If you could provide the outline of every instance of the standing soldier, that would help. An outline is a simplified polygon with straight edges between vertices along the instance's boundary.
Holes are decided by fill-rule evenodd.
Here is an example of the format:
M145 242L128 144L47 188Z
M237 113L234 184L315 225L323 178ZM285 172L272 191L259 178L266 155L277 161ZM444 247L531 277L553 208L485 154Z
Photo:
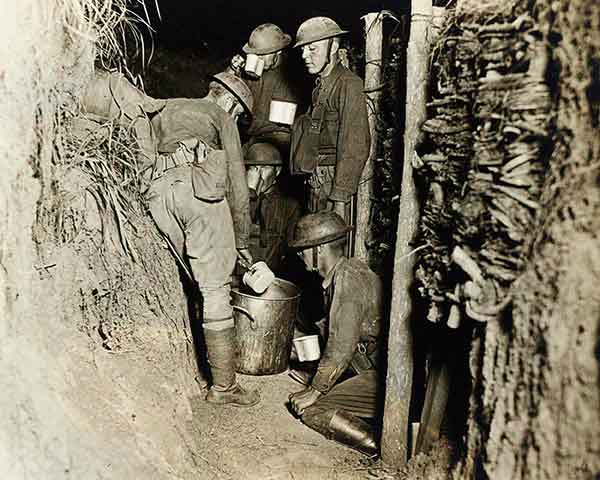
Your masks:
M300 94L286 58L285 50L291 42L291 36L283 32L278 26L271 23L265 23L255 28L252 32L247 43L241 49L248 55L246 60L239 54L232 59L232 69L239 71L245 63L246 69L241 75L252 92L254 100L254 108L252 122L248 130L249 140L244 147L245 153L253 155L264 153L267 158L278 154L283 158L288 158L291 133L291 124L279 123L269 120L272 101L287 102L280 105L291 105L294 109L300 100ZM254 74L249 68L251 57L262 66ZM255 144L260 144L259 149L251 153L247 151Z
M375 273L359 258L345 258L346 234L351 229L336 212L320 212L302 217L297 223L291 247L297 249L307 268L317 271L322 278L327 315L325 320L326 342L324 351L315 374L301 379L308 386L303 390L290 395L291 408L306 425L329 438L350 446L366 454L374 455L377 451L374 429L368 420L379 419L378 396L381 384L378 374L378 353L383 312L382 283ZM349 368L355 376L337 383L340 378Z
M238 254L248 263L253 263L248 248L248 239L250 226L249 197L239 135L235 122L243 110L252 111L252 94L242 80L228 73L219 73L209 87L209 94L203 99L169 99L161 112L153 118L152 124L157 134L159 156L150 175L150 185L146 193L150 213L180 264L198 284L203 300L203 329L212 378L212 385L205 399L211 403L250 406L259 402L258 392L244 390L237 382L234 368L235 356L235 335L230 296L231 278Z
M308 112L296 119L293 129L291 147L291 173L308 175L309 211L334 210L350 223L350 202L357 189L361 175L369 154L370 138L365 97L362 80L339 62L339 37L348 32L341 29L335 21L326 17L316 17L307 20L299 26L294 47L301 48L302 58L309 73L316 76L316 84L312 94L312 104Z

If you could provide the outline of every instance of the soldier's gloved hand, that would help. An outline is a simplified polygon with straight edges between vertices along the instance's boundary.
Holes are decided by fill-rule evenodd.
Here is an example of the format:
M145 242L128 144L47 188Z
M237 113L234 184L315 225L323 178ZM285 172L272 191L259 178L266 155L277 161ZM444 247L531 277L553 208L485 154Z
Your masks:
M289 396L290 405L293 412L300 416L303 414L304 410L314 404L319 398L322 394L317 390L313 389L310 385L304 390L293 393Z
M245 64L245 59L242 55L238 54L236 54L232 59L230 63L231 68L236 74L240 73Z

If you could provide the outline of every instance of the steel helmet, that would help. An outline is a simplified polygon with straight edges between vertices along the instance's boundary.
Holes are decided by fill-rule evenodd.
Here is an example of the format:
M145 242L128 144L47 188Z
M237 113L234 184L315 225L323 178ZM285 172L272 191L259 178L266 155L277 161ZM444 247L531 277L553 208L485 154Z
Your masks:
M321 212L308 214L300 218L297 223L294 232L293 238L289 246L296 249L303 249L313 247L334 241L342 237L352 229L337 213L330 211Z
M288 46L291 42L291 36L283 32L278 26L271 23L266 23L257 27L253 30L247 43L241 49L247 54L265 55L277 52Z
M296 42L293 48L300 47L307 44L341 35L349 32L345 30L342 30L338 24L333 20L327 17L313 17L302 23L298 29L296 36Z
M282 157L280 151L274 146L268 143L261 142L263 143L255 143L249 147L245 156L245 165L275 165L279 166L282 165Z
M223 86L235 96L249 113L252 113L253 109L253 95L249 88L243 80L229 72L224 71L213 75L212 78Z

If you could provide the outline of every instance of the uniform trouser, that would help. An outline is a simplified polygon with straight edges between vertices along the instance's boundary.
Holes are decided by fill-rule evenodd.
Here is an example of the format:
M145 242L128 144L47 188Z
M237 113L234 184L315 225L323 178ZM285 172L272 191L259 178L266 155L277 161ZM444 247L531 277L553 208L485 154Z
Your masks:
M378 381L377 372L373 369L357 375L336 385L326 394L322 396L312 405L305 410L302 416L302 421L308 426L317 430L328 424L330 419L338 411L343 410L360 418L376 418L378 411Z
M232 309L230 302L230 283L236 260L235 239L232 218L227 200L216 202L208 202L197 199L193 194L190 165L182 165L168 170L159 178L153 181L146 195L150 212L158 228L168 239L181 258L188 261L203 298L203 328L222 329L233 326Z

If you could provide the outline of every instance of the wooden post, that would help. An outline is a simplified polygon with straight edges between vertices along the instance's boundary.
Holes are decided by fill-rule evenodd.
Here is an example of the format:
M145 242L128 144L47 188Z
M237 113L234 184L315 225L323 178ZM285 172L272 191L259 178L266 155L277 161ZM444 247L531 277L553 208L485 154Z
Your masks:
M415 148L420 126L426 117L426 87L428 82L429 42L428 33L432 18L432 0L412 0L410 34L407 52L407 78L403 173L392 286L392 300L390 318L386 391L381 448L382 459L387 463L396 467L401 467L406 463L408 454L408 439L409 413L413 376L413 342L411 328L411 314L412 308L411 291L414 275L415 256L410 251L415 248L413 243L416 237L420 211L420 207L413 177L413 161L416 155Z
M367 100L367 109L371 142L369 156L361 177L357 195L356 208L356 219L354 255L366 261L368 260L368 253L365 243L368 237L370 225L369 225L371 205L373 164L376 153L378 140L376 127L381 93L383 34L383 15L381 11L377 13L370 13L362 17L365 22L366 43L365 54L365 80L364 84Z
M416 449L415 454L422 453L428 453L434 442L438 440L440 435L440 430L444 417L449 396L452 368L451 364L453 359L447 356L442 358L438 355L433 354L431 357L431 366L427 385L423 410L421 416L420 426L416 442Z

